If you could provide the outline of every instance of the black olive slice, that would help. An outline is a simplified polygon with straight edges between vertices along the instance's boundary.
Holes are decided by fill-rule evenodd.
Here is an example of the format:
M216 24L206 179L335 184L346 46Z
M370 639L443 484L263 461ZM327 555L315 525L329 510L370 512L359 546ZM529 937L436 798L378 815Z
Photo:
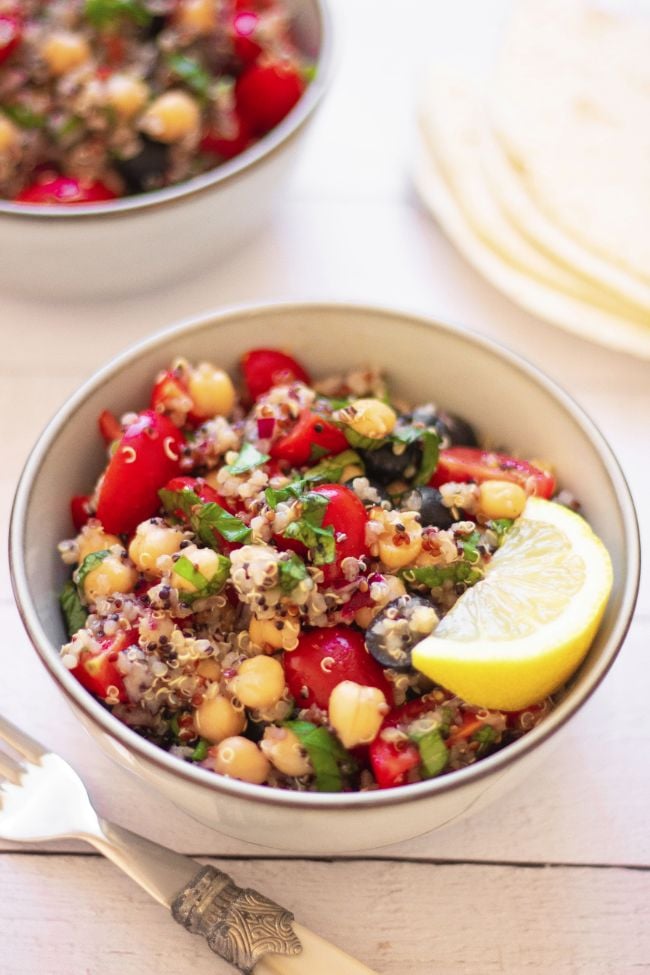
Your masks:
M433 603L424 597L412 594L406 594L391 601L378 613L365 633L365 640L368 651L381 666L398 670L407 670L411 665L412 648L433 631L439 620Z

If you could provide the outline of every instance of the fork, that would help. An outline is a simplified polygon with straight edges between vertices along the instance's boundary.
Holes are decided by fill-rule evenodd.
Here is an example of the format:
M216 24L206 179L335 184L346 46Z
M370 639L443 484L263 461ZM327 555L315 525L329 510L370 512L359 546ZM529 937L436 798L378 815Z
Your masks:
M0 741L11 748L20 759L0 748L0 839L17 842L36 842L67 838L83 839L118 866L158 902L171 910L173 918L189 931L204 936L212 950L246 975L374 975L370 969L293 920L293 914L255 890L239 888L227 874L173 851L99 817L79 776L63 758L48 750L4 718L0 717Z

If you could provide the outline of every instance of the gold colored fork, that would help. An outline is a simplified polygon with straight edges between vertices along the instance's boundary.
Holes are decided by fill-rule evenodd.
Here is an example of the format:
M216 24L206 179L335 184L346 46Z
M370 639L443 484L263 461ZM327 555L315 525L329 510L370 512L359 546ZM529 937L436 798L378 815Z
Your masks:
M18 842L36 842L67 838L81 839L89 843L131 877L158 902L171 910L173 918L189 931L204 936L213 951L244 973L258 975L376 975L369 968L294 921L292 913L251 888L239 888L227 874L162 846L97 816L82 780L66 761L49 751L4 718L0 718L0 741L11 748L19 758L0 748L0 839Z

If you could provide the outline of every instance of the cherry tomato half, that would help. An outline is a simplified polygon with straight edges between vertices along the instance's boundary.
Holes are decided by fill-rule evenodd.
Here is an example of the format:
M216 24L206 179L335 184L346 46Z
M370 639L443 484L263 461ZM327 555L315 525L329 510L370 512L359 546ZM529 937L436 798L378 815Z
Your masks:
M338 453L347 449L348 443L342 431L318 414L306 410L300 416L292 430L273 444L270 452L272 458L290 462L293 467L299 467L312 461L316 462L320 457Z
M282 351L274 349L256 349L248 352L243 356L241 364L245 382L250 397L253 401L276 385L290 383L297 380L311 386L311 380L309 375L297 361Z
M297 70L288 63L279 61L265 64L254 64L246 69L235 84L235 97L238 110L253 132L258 135L262 135L277 125L295 105L301 96L304 89L304 82Z
M150 409L139 414L136 420L127 427L109 463L100 486L97 510L97 516L106 531L117 534L127 534L135 530L139 523L154 515L159 507L158 490L180 471L180 458L184 440L179 430L168 418Z
M130 646L138 643L139 633L137 629L132 629L126 632L121 632L116 636L102 641L100 650L96 655L87 650L81 654L78 664L71 672L84 687L102 700L107 700L109 688L113 687L117 688L119 701L123 703L127 701L128 697L124 684L122 675L118 669L116 662L118 653Z
M15 202L28 204L49 205L68 205L92 203L109 201L115 199L118 195L100 181L84 183L70 177L58 176L51 176L41 182L35 182L24 189L15 197Z
M283 658L286 683L298 707L308 707L313 704L323 709L327 709L332 689L345 680L353 681L361 685L379 688L384 694L389 704L393 699L392 687L385 677L382 669L367 652L363 636L358 630L341 625L328 628L321 628L305 632L301 636L296 650L285 653Z
M8 11L4 13L0 13L0 63L4 63L19 45L22 39L22 32L23 24L22 19L18 11Z
M341 484L333 483L319 485L313 489L315 493L325 496L329 502L321 526L325 528L333 526L336 545L336 553L335 562L321 566L326 586L342 580L341 563L347 557L360 558L368 554L365 534L368 517L364 505L353 491Z
M232 129L228 132L214 132L210 130L204 133L199 145L201 151L215 155L223 159L230 159L240 154L250 145L252 139L249 127L236 111L232 117Z
M429 482L431 486L437 487L450 481L459 482L475 481L479 483L488 480L506 480L514 482L523 487L533 486L535 495L544 498L551 498L555 491L555 479L553 475L534 466L526 461L514 458L504 454L484 450L477 448L458 446L441 451L437 469Z
M390 788L404 784L408 772L421 764L421 757L418 747L412 742L397 743L383 740L380 736L381 732L369 746L369 761L379 788ZM383 721L381 730L409 724L436 706L426 698L419 698L392 709Z

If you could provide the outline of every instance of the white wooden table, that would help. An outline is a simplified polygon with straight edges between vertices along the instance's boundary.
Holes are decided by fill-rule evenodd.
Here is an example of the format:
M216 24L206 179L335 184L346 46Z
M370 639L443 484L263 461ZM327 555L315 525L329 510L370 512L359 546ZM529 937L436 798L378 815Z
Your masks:
M650 781L648 701L650 593L646 579L630 635L611 674L564 736L560 750L504 806L427 837L360 857L331 860L296 860L222 837L195 823L108 761L79 726L30 648L13 603L3 554L0 612L3 657L0 712L26 725L79 769L103 813L166 844L223 863L240 880L298 908L300 919L386 975L490 975L496 973L627 975L650 969ZM519 311L480 279L455 252L414 199L408 180L415 64L450 51L473 66L484 58L497 32L504 4L499 0L339 0L335 5L340 38L339 78L312 131L280 213L255 240L209 274L164 294L94 305L42 305L0 297L0 409L3 450L0 491L4 530L19 470L35 437L60 402L109 355L177 318L239 301L320 297L386 303L466 323L526 355L563 384L598 422L621 460L639 504L643 541L650 544L650 521L647 514L649 386L649 364L584 343ZM0 972L4 975L170 975L227 972L200 942L187 936L134 885L89 850L71 844L37 849L0 848Z

